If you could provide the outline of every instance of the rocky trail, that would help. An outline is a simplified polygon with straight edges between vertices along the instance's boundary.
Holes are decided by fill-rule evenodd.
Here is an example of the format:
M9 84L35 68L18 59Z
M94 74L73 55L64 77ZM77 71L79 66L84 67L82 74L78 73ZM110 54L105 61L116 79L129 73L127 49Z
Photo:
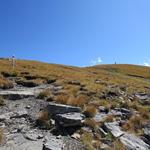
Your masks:
M46 89L55 90L53 91L58 92L62 90L62 88L53 84L46 84L34 87L26 87L19 85L15 83L15 78L11 78L10 80L14 81L14 88L9 90L0 90L0 96L2 96L6 99L5 101L5 105L0 107L0 127L3 128L4 136L3 142L0 146L0 150L80 150L85 149L85 145L80 142L80 134L75 131L80 128L88 132L95 132L88 127L83 124L85 120L86 116L82 112L82 108L67 105L57 104L53 102L47 102L43 100L38 99L37 96L40 92ZM120 109L114 109L107 111L103 106L99 107L99 111L93 118L95 122L99 122L103 120L108 117L108 115L118 116L121 119L117 121L107 122L104 123L103 127L99 127L99 133L105 137L110 133L116 138L120 139L124 146L125 145L128 150L150 150L150 126L148 125L144 128L145 136L143 139L132 134L126 132L121 129L120 125L124 123L125 120L132 116L135 112L129 110L124 108ZM51 115L51 129L47 129L47 127L41 125L37 120L39 112L46 109ZM111 141L105 138L102 139L103 142L100 149L105 149L110 148ZM146 97L142 96L141 99Z
M55 87L51 85L43 85L31 88L15 85L16 86L12 89L8 90L2 90L0 91L0 95L5 97L5 106L0 107L0 127L4 129L4 140L2 144L0 147L1 150L62 150L60 149L69 150L71 146L72 148L70 149L82 149L83 147L80 142L67 136L62 136L60 135L58 136L51 134L49 130L43 129L39 129L36 125L36 121L38 112L43 109L47 107L48 104L42 100L36 99L37 95L42 91L48 88L51 89ZM55 111L55 104L54 104L50 106L52 106ZM69 112L69 109L65 107L63 109L67 109Z

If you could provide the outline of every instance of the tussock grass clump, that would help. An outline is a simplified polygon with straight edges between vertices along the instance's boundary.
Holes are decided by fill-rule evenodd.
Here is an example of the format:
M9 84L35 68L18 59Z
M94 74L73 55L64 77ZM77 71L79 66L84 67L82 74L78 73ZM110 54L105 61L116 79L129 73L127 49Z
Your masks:
M86 104L88 100L86 99L88 99L87 96L81 95L75 96L71 93L70 93L64 92L66 93L60 93L55 99L56 102L69 105L78 106L82 107Z
M82 135L81 139L86 148L86 150L93 150L94 148L92 144L93 138L93 137L92 133L84 132Z
M5 71L0 73L5 77L17 77L18 76L18 72L12 71L13 72L9 71L11 72L6 71L8 72Z
M87 117L91 117L90 118L95 116L97 112L97 108L93 105L88 105L84 107L84 113Z
M140 116L135 116L131 118L130 119L124 126L123 124L122 128L126 131L130 131L129 132L137 134L141 134L144 123L144 119Z
M75 97L76 96L71 95L68 100L67 103L67 104L77 106L83 107L87 101L87 97L83 95L79 95Z
M0 88L3 89L8 89L13 88L13 86L12 82L8 81L8 80L1 76L0 77Z
M115 118L115 116L113 115L109 115L101 122L105 123L103 122L113 122Z
M27 80L23 78L21 79L16 81L17 84L27 87L35 87L40 85L46 82L44 81L46 80L40 79L41 78L31 80Z
M56 82L56 78L52 77L47 77L46 80L47 83L50 84Z
M46 89L48 90L45 90L39 93L38 97L37 98L41 99L45 99L51 96L51 94L50 90Z
M4 129L0 128L0 143L1 145L4 135L3 130Z
M55 101L62 104L67 104L68 98L69 100L69 95L65 93L61 93L56 97Z
M106 149L109 150L126 150L126 148L121 142L119 139L116 139L113 143L111 147L112 148Z
M3 97L0 96L0 106L4 106L5 105L5 101Z
M49 119L51 119L50 115L47 110L44 110L40 111L37 115L37 119L36 123L39 127L43 127L47 129L50 129L52 126L51 120Z
M88 133L90 132L84 131L81 135L81 140L85 146L85 149L87 150L91 150L100 149L101 141L99 136L96 136L99 134Z
M100 123L97 123L94 119L90 118L88 118L84 121L84 125L90 127L93 131L97 131L100 125Z

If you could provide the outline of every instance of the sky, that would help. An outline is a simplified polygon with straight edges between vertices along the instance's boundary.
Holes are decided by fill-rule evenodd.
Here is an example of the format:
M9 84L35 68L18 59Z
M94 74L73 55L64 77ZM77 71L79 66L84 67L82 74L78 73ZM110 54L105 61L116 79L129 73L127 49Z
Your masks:
M0 57L9 57L13 55L20 59L27 59L43 61L45 62L77 66L88 66L98 64L111 64L115 63L150 65L150 0L0 0Z

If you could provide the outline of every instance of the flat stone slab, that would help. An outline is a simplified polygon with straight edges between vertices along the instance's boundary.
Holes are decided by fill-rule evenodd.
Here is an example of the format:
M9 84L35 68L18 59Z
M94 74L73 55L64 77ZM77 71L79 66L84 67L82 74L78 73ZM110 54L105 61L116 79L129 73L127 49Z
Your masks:
M123 130L122 132L117 122L113 122L111 123L104 123L105 126L108 131L112 133L113 136L117 138L118 137L122 136L124 134Z
M52 103L48 103L47 108L48 112L53 115L55 116L55 115L59 114L63 114L73 112L81 112L82 111L80 107L78 107L67 105Z
M150 150L150 146L144 142L144 141L137 137L131 134L125 133L124 135L120 137L121 142L126 146L127 150Z
M3 96L9 99L13 100L22 99L24 98L36 96L45 89L49 87L46 85L42 85L37 87L32 88L20 87L15 88L17 89L4 90L0 90L0 96Z
M64 127L77 126L81 126L85 118L85 116L84 115L80 113L72 112L73 113L59 114L56 116L56 120L59 124L60 125Z

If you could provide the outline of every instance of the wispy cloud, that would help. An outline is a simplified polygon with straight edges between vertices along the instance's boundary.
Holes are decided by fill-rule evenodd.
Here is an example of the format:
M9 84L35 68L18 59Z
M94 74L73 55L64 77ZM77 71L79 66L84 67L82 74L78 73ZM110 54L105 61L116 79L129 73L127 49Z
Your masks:
M90 66L97 65L103 62L101 58L102 57L99 57L93 60L91 60L90 64L92 65Z
M145 65L143 66L147 66L150 67L150 60L147 61L143 63Z

